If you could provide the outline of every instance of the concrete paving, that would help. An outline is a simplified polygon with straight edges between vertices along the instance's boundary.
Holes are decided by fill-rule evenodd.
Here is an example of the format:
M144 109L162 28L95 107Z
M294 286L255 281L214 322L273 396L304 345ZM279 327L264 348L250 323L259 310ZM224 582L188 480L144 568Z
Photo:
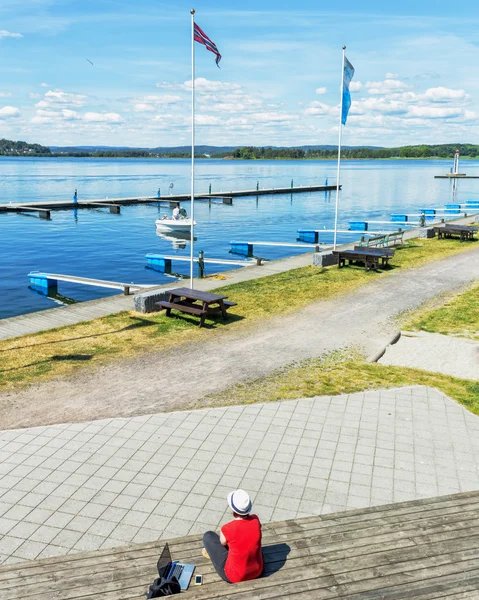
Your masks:
M348 395L170 413L69 424L0 432L0 563L7 563L179 536L216 528L228 517L226 494L239 486L252 493L255 511L266 522L479 489L479 418L434 389L417 386Z
M385 354L379 361L383 364L410 367L468 379L479 380L479 342L474 340L425 332L402 332L401 337L397 343L388 347Z
M416 309L423 303L443 294L460 289L479 277L479 247L473 245L469 251L417 268L393 271L386 277L371 278L371 282L347 294L311 304L300 310L264 320L252 322L251 327L213 330L202 340L181 345L166 351L151 351L98 368L85 370L72 377L49 381L17 392L0 392L0 427L5 429L71 421L85 421L97 418L126 417L209 405L208 395L221 392L236 384L267 376L293 362L312 358L350 346L361 347L367 357L385 347L398 328L394 318L402 312Z

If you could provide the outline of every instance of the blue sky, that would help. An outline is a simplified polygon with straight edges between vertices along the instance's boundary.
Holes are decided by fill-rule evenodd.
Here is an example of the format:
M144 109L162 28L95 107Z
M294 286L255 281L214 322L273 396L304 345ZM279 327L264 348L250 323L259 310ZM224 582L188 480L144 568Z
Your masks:
M411 143L478 142L479 84L479 9L471 0L458 5L440 0L393 3L375 1L326 3L303 1L244 0L240 2L200 0L194 4L197 21L224 55L219 70L212 54L196 43L197 113L197 143L219 145L287 145L336 143L342 44L347 44L347 56L355 68L353 102L343 138L345 144L401 145ZM151 0L0 0L0 136L53 145L99 145L160 146L183 145L189 143L190 95L190 2Z

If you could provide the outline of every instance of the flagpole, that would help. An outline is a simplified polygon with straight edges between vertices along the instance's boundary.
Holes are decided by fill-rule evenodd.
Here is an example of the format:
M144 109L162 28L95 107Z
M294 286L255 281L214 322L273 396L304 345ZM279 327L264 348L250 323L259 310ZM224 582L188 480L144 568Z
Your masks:
M337 237L338 215L339 194L340 180L340 168L341 152L342 130L342 122L343 102L344 80L345 52L346 46L342 46L342 60L341 83L340 103L339 126L338 155L337 171L336 194L335 217L334 229L333 248L335 251L336 247Z
M191 199L190 220L191 218L190 233L191 238L190 245L190 288L193 289L194 267L194 169L195 165L194 161L195 157L195 75L194 26L194 20L195 10L191 9L192 42L191 51L192 83L192 105L191 128L192 135L191 140Z

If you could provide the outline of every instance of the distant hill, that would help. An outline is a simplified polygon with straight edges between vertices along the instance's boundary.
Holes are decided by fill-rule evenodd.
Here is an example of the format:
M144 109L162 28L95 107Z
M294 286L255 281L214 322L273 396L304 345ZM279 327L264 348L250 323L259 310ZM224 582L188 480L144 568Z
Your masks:
M98 152L147 152L155 154L183 154L190 153L191 149L190 144L185 146L165 147L154 147L150 148L146 147L110 146L50 146L51 151L55 153L72 153L85 152L89 153ZM243 146L220 146L198 145L195 148L195 154L217 154L231 152ZM304 145L300 146L265 146L265 148L269 148L277 150L294 148L306 151L311 150L337 150L337 145ZM373 149L377 149L382 148L377 146L344 146L344 150L353 150L362 148Z

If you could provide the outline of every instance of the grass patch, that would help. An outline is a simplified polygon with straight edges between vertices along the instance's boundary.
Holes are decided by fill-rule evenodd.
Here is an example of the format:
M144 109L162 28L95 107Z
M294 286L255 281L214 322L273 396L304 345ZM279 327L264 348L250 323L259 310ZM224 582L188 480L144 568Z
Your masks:
M456 240L429 240L418 239L410 242L396 252L391 269L379 272L366 272L360 268L319 268L310 266L242 283L226 286L220 289L239 305L232 310L233 316L224 324L221 319L205 322L210 325L215 324L215 330L199 329L197 318L168 318L162 313L142 315L133 312L124 312L74 325L0 342L0 390L13 389L50 378L69 375L82 368L104 364L119 358L127 358L142 352L154 350L164 350L176 345L221 335L225 328L229 331L252 326L257 322L282 313L294 311L315 301L329 299L353 290L373 279L384 277L398 268L406 269L468 250L475 245L461 243Z
M471 338L479 340L479 284L475 284L473 287L462 293L446 300L443 306L436 308L436 307L415 312L404 325L405 329L413 331L423 331L448 335L454 335Z
M422 385L437 388L464 406L472 412L479 415L479 382L414 369L363 362L358 352L334 353L280 370L263 379L251 381L233 386L220 394L208 396L208 403L212 405L242 404L246 403L267 402L313 396L347 394L373 389L402 387L412 385Z

